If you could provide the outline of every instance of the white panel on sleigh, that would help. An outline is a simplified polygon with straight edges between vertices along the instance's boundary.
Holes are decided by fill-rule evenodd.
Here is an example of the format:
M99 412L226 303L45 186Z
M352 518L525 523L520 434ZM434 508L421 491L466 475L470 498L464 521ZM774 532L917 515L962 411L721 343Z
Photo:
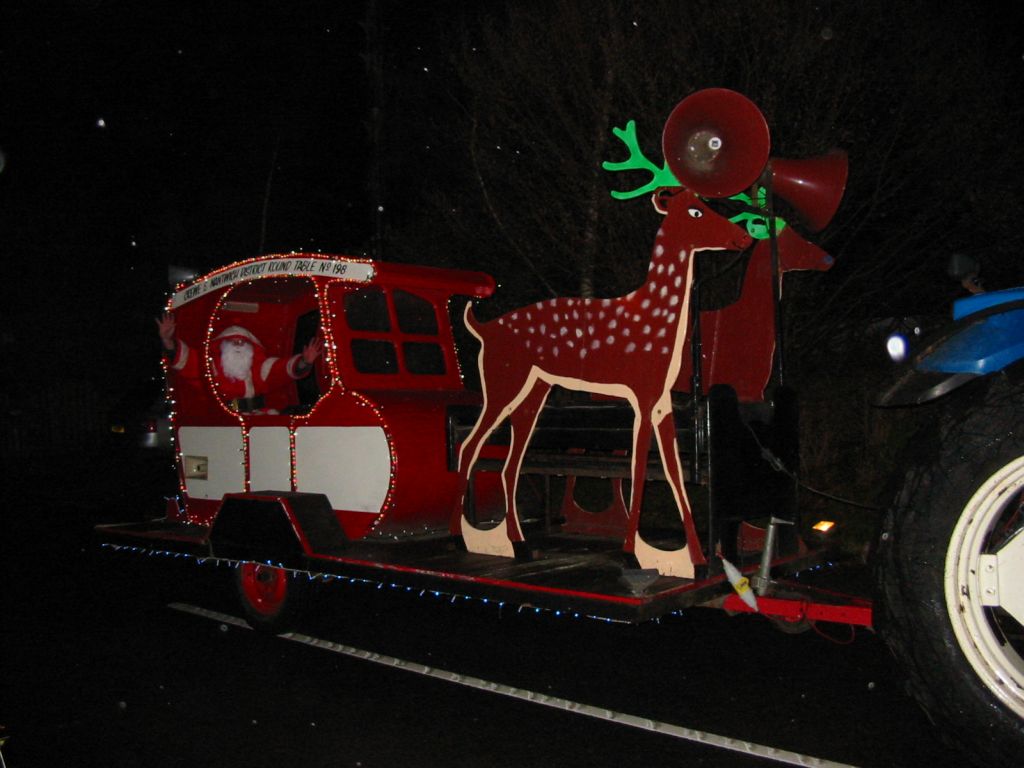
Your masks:
M185 485L190 498L219 500L227 493L244 491L245 476L244 457L241 427L181 427L178 431L178 441L185 470ZM205 472L200 472L202 461L205 460Z
M333 509L374 513L379 512L387 495L391 473L391 457L385 433L380 427L300 427L295 434L296 468L296 487L299 492L322 493L327 496Z

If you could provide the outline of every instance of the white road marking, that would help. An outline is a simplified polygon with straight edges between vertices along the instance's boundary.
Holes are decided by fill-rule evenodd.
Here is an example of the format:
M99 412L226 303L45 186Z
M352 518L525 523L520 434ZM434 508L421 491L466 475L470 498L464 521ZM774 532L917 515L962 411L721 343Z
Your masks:
M811 768L857 768L850 765L663 722L497 683L440 669L298 633L288 632L277 637L343 655L471 688L618 724L712 747L786 764ZM252 629L244 620L230 615L183 603L169 603L169 608L245 629Z

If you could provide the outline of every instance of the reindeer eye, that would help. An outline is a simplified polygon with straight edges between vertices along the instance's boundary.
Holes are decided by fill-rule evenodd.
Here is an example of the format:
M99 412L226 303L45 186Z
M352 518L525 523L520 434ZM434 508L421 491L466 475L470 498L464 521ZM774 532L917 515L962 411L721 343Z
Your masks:
M694 218L701 218L703 215L703 211L696 207L690 207L688 210L689 215Z

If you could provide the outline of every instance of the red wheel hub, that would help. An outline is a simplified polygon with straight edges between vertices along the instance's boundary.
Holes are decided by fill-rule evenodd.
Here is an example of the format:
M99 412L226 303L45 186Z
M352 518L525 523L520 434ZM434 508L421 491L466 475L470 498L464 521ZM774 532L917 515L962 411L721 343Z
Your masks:
M286 600L288 587L286 573L283 569L263 564L247 562L240 565L242 594L253 610L262 615L272 616L279 612L284 605Z

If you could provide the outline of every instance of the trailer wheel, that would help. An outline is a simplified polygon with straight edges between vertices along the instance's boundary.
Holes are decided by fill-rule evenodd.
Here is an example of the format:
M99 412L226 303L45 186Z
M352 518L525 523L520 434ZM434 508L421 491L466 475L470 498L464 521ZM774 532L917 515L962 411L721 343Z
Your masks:
M999 376L969 408L946 407L934 447L938 455L909 472L882 534L879 569L885 637L908 674L909 689L952 743L959 745L980 765L1017 765L1024 750L1024 513L1024 389Z
M292 578L288 571L279 567L253 562L242 562L237 570L237 585L240 601L247 621L255 630L275 634L286 630L293 620L297 618L303 604L305 595L298 579Z

